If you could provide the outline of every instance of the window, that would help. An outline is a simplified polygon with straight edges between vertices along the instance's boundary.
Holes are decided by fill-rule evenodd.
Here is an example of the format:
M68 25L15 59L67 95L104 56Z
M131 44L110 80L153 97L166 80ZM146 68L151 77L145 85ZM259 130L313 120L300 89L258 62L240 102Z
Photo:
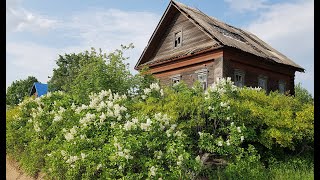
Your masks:
M244 79L245 75L244 71L237 69L235 69L234 75L234 79L235 85L239 87L243 87L244 85Z
M198 80L201 84L204 91L205 90L207 89L207 83L208 85L207 78L207 74L208 70L206 69L202 69L198 71L195 72L198 74Z
M279 92L283 94L285 93L286 89L286 85L285 81L281 80L279 82Z
M258 77L258 86L267 91L267 76L262 76L262 75Z
M179 83L181 79L181 75L176 75L171 77L172 85L175 85Z
M173 39L175 39L174 43L174 47L180 47L182 44L182 31L179 31L175 33L174 36L175 38Z

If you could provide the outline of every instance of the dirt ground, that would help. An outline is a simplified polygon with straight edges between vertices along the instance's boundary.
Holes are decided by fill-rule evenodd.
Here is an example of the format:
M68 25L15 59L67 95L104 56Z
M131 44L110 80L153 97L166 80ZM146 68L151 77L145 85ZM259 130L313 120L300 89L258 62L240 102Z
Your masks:
M7 155L6 156L6 180L41 180L43 179L43 175L41 175L37 178L34 178L27 175L23 172L19 166L19 164L13 159Z

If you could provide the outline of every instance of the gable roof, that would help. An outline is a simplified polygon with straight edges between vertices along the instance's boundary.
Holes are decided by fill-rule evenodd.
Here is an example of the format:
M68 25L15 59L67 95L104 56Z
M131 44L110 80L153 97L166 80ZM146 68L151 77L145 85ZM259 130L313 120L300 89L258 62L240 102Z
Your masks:
M199 10L187 6L181 3L171 0L167 8L155 30L152 35L146 47L140 57L134 69L138 69L138 66L152 64L163 61L171 60L178 57L182 57L194 52L186 52L162 59L157 58L156 61L148 62L151 58L151 54L155 51L155 42L159 39L161 35L158 31L165 30L165 23L171 20L170 16L173 14L174 8L180 12L184 15L200 29L210 37L219 43L212 46L205 47L197 48L209 50L224 47L230 47L235 48L240 50L263 58L269 61L290 66L294 67L297 71L304 72L304 69L281 53L273 48L253 34L247 31L231 26L205 14ZM195 52L199 52L196 47Z
M48 89L48 85L47 84L43 84L38 82L35 82L32 87L30 92L30 96L36 92L37 92L37 97L39 97L47 93Z

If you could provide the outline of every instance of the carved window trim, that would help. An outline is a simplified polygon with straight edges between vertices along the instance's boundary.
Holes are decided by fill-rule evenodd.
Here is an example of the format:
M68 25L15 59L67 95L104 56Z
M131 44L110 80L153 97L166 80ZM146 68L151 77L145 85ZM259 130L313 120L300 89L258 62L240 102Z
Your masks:
M266 91L268 90L268 77L264 75L259 75L258 78L258 87L260 87Z
M244 71L240 69L235 69L234 72L234 84L239 87L243 87L245 82L245 71Z
M279 93L280 93L284 94L286 91L286 82L283 80L279 80L279 86L278 84Z
M179 74L175 75L170 77L172 86L173 86L180 83L181 79L181 75Z
M208 71L205 67L204 69L197 70L195 73L197 74L197 80L201 83L203 90L206 90L208 86Z

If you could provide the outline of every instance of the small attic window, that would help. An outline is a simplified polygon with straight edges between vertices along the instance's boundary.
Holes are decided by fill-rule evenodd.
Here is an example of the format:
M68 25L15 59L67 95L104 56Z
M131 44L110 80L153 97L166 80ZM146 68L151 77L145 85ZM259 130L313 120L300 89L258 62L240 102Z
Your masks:
M226 37L231 38L240 42L245 43L246 41L243 37L238 34L231 32L228 30L216 25L212 23L209 23L211 26L219 32Z
M174 38L174 47L177 48L175 47L180 47L182 43L182 31L181 30L176 32L175 31Z

